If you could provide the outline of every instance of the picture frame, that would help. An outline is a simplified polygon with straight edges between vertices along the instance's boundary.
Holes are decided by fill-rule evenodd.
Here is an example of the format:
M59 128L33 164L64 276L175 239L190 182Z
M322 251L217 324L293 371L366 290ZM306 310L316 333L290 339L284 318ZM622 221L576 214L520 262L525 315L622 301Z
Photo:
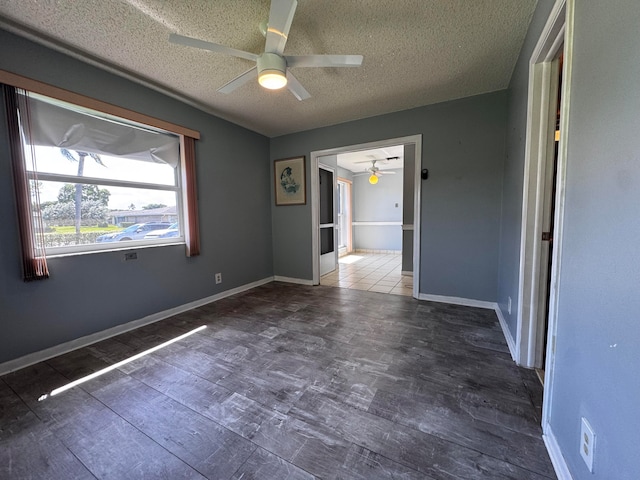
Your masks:
M284 159L274 160L274 178L275 206L306 205L306 184L305 161L305 156L300 156Z

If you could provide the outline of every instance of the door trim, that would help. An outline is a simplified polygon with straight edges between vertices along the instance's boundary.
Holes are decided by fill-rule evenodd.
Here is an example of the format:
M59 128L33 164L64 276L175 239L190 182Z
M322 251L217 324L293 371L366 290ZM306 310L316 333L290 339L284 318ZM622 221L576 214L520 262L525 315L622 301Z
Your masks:
M420 206L421 192L422 134L400 137L366 143L343 146L329 149L313 151L310 154L311 174L310 172L312 212L311 218L312 228L312 256L313 284L318 286L320 282L319 269L319 234L317 226L319 221L319 199L318 178L319 158L325 156L360 150L365 150L400 145L413 144L415 148L414 208L413 253L413 297L418 299L419 293L420 265Z
M346 235L347 241L345 246L346 250L345 254L351 253L353 249L352 248L352 231L353 227L352 216L352 193L351 193L353 182L347 178L337 177L338 184L342 183L345 184L345 188L347 200L347 209L346 218L347 230ZM339 254L340 257L340 251Z
M524 169L518 300L516 343L515 359L520 365L531 368L542 364L537 351L539 325L538 318L541 242L544 198L545 171L548 160L549 126L549 118L556 113L551 111L556 102L555 93L551 88L552 83L553 61L565 36L565 0L557 0L530 60L529 77L528 110ZM561 135L558 156L557 194L564 194L564 179L560 174L560 164L563 160L563 139L566 135L566 126L560 125ZM563 116L568 110L564 96L568 91L569 83L566 79L563 83L561 106ZM565 74L570 60L565 50ZM556 205L560 208L560 203L556 198Z
M550 274L549 309L542 424L544 436L551 437L550 418L553 394L555 365L555 342L558 320L559 281L561 272L563 245L563 228L566 182L567 144L572 74L574 0L557 0L530 59L526 142L524 171L517 323L516 360L521 366L532 367L541 362L540 353L536 347L539 336L544 330L544 325L537 314L539 292L541 229L544 197L543 190L549 130L548 126L550 99L556 92L550 91L552 69L552 63L560 48L564 44L563 76L560 109L561 113L556 186L556 207L554 221L554 244ZM563 466L554 462L555 471L562 471Z

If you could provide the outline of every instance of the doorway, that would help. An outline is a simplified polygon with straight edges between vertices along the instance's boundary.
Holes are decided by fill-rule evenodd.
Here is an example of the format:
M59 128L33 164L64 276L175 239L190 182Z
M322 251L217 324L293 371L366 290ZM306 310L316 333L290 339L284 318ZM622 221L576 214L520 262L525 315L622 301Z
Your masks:
M410 264L413 270L409 289L413 297L417 298L419 293L419 263L420 253L419 249L420 227L420 187L419 174L421 167L421 149L422 135L409 136L362 144L350 145L326 150L311 152L311 191L313 235L312 244L313 266L313 285L320 284L321 271L326 271L326 267L321 267L321 251L320 186L321 164L328 164L329 160L337 166L337 159L338 155L352 152L394 147L400 145L411 150L411 161L416 165L412 165L410 182L412 189L412 194L408 201L411 206L411 224L405 229L402 222L403 216L399 218L397 228L404 235L408 235L409 241L411 260ZM338 225L338 233L340 230L339 221L335 220ZM363 165L361 170L365 171L367 167Z
M551 63L550 92L555 92L556 103L553 109L554 117L552 128L547 132L549 147L545 169L542 221L542 233L540 250L539 287L540 291L537 322L540 327L537 342L537 357L539 361L536 367L538 377L543 386L546 360L546 354L549 320L549 312L551 288L551 272L553 268L553 244L555 217L557 174L560 133L562 86L562 78L563 56L561 46L557 56ZM553 106L553 97L550 102Z
M523 198L518 295L516 351L514 356L518 364L531 368L539 368L544 364L544 388L542 417L543 437L548 446L555 440L549 422L551 415L555 368L555 341L558 324L557 316L562 245L566 175L567 140L570 104L573 42L573 2L557 0L530 59L525 157L523 187ZM553 235L545 229L544 218L545 210L553 221ZM543 233L553 237L552 248L547 245L545 259ZM555 450L550 448L551 460L561 465L563 461ZM560 111L557 146L554 138ZM562 53L562 81L560 82L560 57ZM545 198L548 205L551 198L554 204L545 207ZM541 282L545 274L542 270L547 273L541 289ZM550 184L553 191L547 191Z
M405 145L338 153L335 157L339 177L336 194L337 214L339 253L338 268L328 275L321 275L321 285L399 295L412 296L412 268L410 263L406 273L402 271L403 242L403 219L405 208L405 195L412 196L413 186L411 181L406 189L404 178ZM349 233L352 237L352 248L347 249L345 244ZM353 221L347 226L346 218L348 213L352 213ZM349 202L346 197L347 187L351 187L352 194ZM412 206L412 197L406 203Z

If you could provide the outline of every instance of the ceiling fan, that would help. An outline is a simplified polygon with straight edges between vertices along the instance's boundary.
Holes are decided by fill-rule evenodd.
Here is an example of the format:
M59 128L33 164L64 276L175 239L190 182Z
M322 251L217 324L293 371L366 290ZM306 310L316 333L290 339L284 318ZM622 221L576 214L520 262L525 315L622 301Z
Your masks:
M354 176L369 175L369 183L373 185L377 184L379 179L379 175L387 175L396 174L396 171L382 171L376 166L376 162L381 161L397 160L400 157L388 157L384 159L378 159L370 160L372 164L371 167L367 168L365 172L359 173L354 174ZM365 161L355 162L356 163L368 163L369 160Z
M268 89L279 89L286 86L298 100L304 100L311 97L309 93L291 72L289 68L304 67L359 67L362 63L363 55L283 55L284 50L297 5L297 0L272 0L268 22L261 24L261 31L266 36L265 51L260 55L235 49L227 46L175 34L170 34L169 41L172 43L226 54L256 62L255 66L216 90L222 93L229 93L251 80L257 77L260 85Z

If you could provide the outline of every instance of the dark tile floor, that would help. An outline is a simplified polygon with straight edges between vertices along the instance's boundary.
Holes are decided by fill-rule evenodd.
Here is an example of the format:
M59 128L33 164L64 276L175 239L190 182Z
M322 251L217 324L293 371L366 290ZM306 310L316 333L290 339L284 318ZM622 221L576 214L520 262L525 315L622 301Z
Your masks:
M0 479L41 478L179 479L188 478L234 479L478 479L539 479L556 478L540 435L540 390L534 372L518 368L511 360L494 311L418 301L411 298L354 290L272 283L1 377L0 382ZM42 394L201 326L207 329L39 403Z

